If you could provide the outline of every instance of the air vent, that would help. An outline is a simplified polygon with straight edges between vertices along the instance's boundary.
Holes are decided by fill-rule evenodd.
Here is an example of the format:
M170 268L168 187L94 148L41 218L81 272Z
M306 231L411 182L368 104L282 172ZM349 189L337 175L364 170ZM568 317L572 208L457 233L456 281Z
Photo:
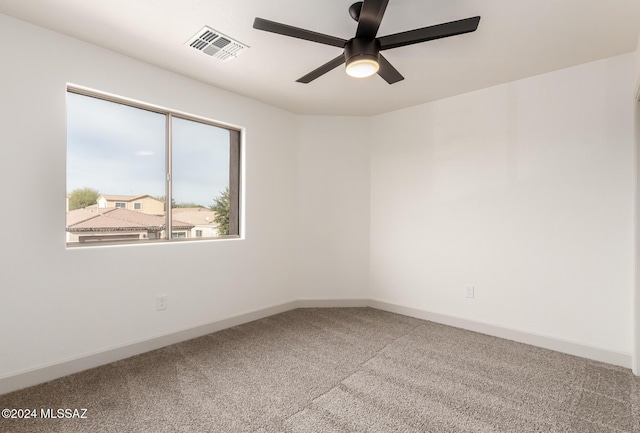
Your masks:
M187 42L188 45L208 55L223 61L227 61L235 58L249 47L207 26L206 26Z

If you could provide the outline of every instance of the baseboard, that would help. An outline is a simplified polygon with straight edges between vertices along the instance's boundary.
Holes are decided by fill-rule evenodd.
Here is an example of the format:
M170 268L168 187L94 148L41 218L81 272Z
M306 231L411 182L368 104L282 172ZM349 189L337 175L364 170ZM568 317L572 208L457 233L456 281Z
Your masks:
M349 299L300 299L236 315L213 322L142 340L50 364L37 367L0 378L0 395L120 360L194 338L298 308L333 308L370 307L498 337L585 358L629 368L633 367L631 354L613 351L606 349L502 327L497 325L470 320L372 299L347 298Z
M280 304L232 316L217 321L183 329L178 331L134 342L97 352L86 354L54 363L36 367L6 376L0 378L0 395L76 373L147 352L153 350L246 323L298 308L298 300Z
M516 330L488 323L452 316L435 313L424 310L371 299L367 306L374 308L455 327L531 345L585 358L627 368L632 368L632 354L619 352L603 348L531 333L524 331Z
M328 299L320 298L303 298L298 300L298 308L342 308L365 307L369 306L369 299L363 298Z

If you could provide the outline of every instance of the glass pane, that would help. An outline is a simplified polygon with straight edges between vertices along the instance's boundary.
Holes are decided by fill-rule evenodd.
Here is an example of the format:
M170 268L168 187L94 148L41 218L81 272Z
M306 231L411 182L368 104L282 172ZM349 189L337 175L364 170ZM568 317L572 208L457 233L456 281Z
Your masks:
M164 235L165 157L165 115L112 102L67 92L67 242L99 242L104 241L160 238Z
M223 128L179 118L173 118L172 129L172 185L173 231L184 230L188 238L196 237L209 238L228 234L229 198L230 132Z

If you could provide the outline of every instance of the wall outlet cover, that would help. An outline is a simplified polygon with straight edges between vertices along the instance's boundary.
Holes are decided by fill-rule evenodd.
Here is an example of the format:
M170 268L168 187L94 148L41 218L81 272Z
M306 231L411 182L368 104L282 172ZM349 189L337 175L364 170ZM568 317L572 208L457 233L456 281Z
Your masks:
M158 295L157 297L157 301L156 308L157 306L157 311L162 311L167 309L168 305L168 295Z

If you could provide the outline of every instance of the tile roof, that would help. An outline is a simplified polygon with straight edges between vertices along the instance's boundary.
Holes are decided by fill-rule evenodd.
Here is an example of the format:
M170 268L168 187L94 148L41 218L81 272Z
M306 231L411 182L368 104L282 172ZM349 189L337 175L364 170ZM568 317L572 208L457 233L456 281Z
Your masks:
M146 197L156 200L160 202L162 201L148 194L138 195L125 195L105 194L101 194L99 197L105 198L108 201L112 201L127 202Z
M219 225L214 220L216 212L206 208L174 208L172 211L172 215L187 223L199 226L207 226L216 227Z
M80 222L94 217L98 214L109 212L114 210L116 208L98 208L97 205L91 205L84 208L77 209L73 210L67 212L66 218L66 222L67 226L71 226Z
M153 231L160 231L165 229L165 218L161 216L152 215L120 208L100 208L91 207L87 208L77 209L67 213L67 231L72 232L103 231L138 231L142 230ZM172 219L172 229L190 229L195 226L179 220Z

